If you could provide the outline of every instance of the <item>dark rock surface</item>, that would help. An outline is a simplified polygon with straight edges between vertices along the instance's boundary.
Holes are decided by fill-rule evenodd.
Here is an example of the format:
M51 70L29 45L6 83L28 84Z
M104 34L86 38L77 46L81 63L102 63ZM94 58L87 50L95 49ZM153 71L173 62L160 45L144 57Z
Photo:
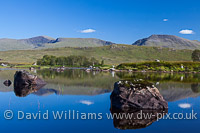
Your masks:
M4 85L9 87L12 83L10 80L5 80L3 83Z
M111 99L111 106L116 108L119 109L125 110L128 109L143 109L160 110L167 109L168 107L168 103L164 100L162 95L161 95L156 87L152 84L148 82L140 80L134 80L132 81L119 81L114 84L114 89L110 97Z
M14 76L14 86L21 85L45 85L46 83L46 82L39 78L35 75L33 75L28 72L24 70L22 71L16 71L15 75Z
M16 85L18 86L14 86L14 91L16 96L20 97L24 97L30 94L38 91L43 87L46 85Z
M29 94L37 91L41 88L46 85L46 82L39 78L35 75L33 75L28 72L24 70L22 71L16 71L15 75L14 76L14 91L17 97L18 96L23 97L28 95Z

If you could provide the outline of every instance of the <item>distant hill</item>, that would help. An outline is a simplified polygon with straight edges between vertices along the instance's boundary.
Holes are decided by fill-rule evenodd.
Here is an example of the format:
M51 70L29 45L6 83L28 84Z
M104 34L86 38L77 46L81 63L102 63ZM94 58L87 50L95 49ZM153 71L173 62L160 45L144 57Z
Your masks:
M4 38L0 39L0 51L17 50L25 50L42 49L51 48L70 47L96 47L110 45L115 44L115 43L94 38L54 38L46 36L36 36L38 37L34 37L25 39L14 39ZM172 35L151 35L151 36L147 38L141 39L131 45L144 46L163 47L177 49L189 49L191 50L196 49L200 49L200 42L196 40L193 41L176 36Z
M55 40L53 40L48 43L45 43L44 46L46 48L64 47L93 47L102 46L114 44L114 43L107 41L102 40L94 38L58 38Z
M143 46L149 46L162 47L178 49L200 49L200 42L198 41L194 41L182 38L177 36L171 35L151 35L151 36L147 38L141 39L132 44L132 45Z
M117 64L123 63L147 61L153 61L156 59L167 61L192 61L191 57L192 51L193 50L182 50L167 48L152 47L128 45L114 44L115 45L110 45L98 47L80 47L76 48L72 47L60 48L54 48L35 50L26 50L4 51L0 51L0 56L1 62L18 63L23 63L27 64L28 63L32 64L34 62L38 59L42 58L43 55L65 56L76 55L80 55L85 56L89 58L94 57L99 60L99 61L104 60L105 64L110 64L110 65L114 64L119 65Z
M0 39L0 51L15 50L27 50L45 48L50 48L67 47L92 47L108 45L114 44L114 43L107 41L102 40L94 38L59 38L55 39L47 36L39 36L35 37L26 39L12 39L4 38Z

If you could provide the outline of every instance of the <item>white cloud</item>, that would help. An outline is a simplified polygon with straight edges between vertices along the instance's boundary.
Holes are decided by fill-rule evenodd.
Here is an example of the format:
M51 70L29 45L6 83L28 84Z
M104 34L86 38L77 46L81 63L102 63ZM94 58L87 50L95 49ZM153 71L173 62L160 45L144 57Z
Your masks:
M164 22L168 21L168 19L163 19Z
M191 106L192 105L187 103L183 103L178 105L181 109L182 108L186 109L184 108L190 108Z
M92 29L86 29L79 32L84 33L92 33L97 31L93 29Z
M84 104L89 106L90 105L94 104L94 102L87 100L81 100L80 103Z
M179 31L180 34L194 34L194 31L192 30L187 29Z

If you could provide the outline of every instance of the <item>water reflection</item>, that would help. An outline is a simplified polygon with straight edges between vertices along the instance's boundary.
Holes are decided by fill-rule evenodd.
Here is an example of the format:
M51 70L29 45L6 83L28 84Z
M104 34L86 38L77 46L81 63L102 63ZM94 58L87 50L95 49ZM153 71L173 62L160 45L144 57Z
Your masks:
M166 114L168 113L168 110L138 110L134 109L130 110L121 110L110 107L112 108L110 110L113 116L113 124L115 128L126 130L124 129L137 129L146 128L146 127L151 125L154 122L162 118Z
M113 89L114 83L122 79L130 79L137 78L146 80L155 84L163 96L169 103L169 113L186 112L190 113L192 108L196 111L199 111L200 91L200 74L165 73L139 73L117 72L113 73L107 72L87 72L83 70L67 70L63 72L58 72L47 70L37 70L37 75L46 81L47 85L42 87L30 86L25 86L14 89L13 85L7 87L2 83L9 78L13 82L13 77L16 71L17 70L4 70L0 72L0 80L1 110L3 111L9 109L14 110L15 114L19 110L30 112L34 112L50 110L50 111L65 110L77 110L81 112L108 113L133 113L133 117L139 114L138 110L116 110L110 107L110 93ZM195 121L173 120L168 121L162 120L155 122L157 119L156 115L150 119L114 119L110 121L106 119L99 120L79 120L69 121L71 120L54 121L51 119L47 121L22 121L18 122L16 119L13 121L6 121L0 118L3 132L8 131L17 132L15 131L21 132L20 128L20 124L23 124L26 130L30 129L35 132L37 132L38 128L31 128L38 126L38 122L42 123L44 131L59 132L74 130L78 132L91 130L91 132L98 129L114 132L120 131L114 128L123 129L135 129L142 128L139 130L133 130L135 131L151 132L158 131L169 131L169 128L178 131L190 131L191 129L181 126L185 123L194 130L198 131L199 120ZM149 111L142 111L146 113L158 114L160 111ZM19 98L15 96L15 94L20 97L26 96L26 98ZM79 124L80 128L74 128ZM199 97L197 98L189 98L191 97ZM53 122L55 126L51 126ZM8 128L12 126L14 128ZM126 130L131 132L132 130ZM3 93L8 92L10 93Z
M119 77L113 77L113 74L109 73L96 72L94 71L89 72L82 70L68 70L61 72L46 70L39 70L38 69L37 74L44 79L47 83L48 84L44 87L47 88L56 88L56 90L60 90L61 91L61 95L95 95L107 93L112 91L113 87L113 85L118 79L119 81Z
M200 95L200 87L198 83L200 82L200 74L192 74L186 73L188 74L178 73L139 73L117 72L113 73L107 72L95 72L95 75L93 74L94 72L86 72L83 70L68 70L63 72L59 72L46 70L40 70L39 69L38 74L43 77L48 84L47 87L50 88L58 88L58 85L62 84L64 86L59 86L63 89L62 94L79 95L95 95L104 93L112 91L114 82L115 82L121 79L132 79L136 78L139 79L143 79L151 82L156 85L156 86L167 101L176 101L182 99L184 99L190 97L196 97ZM78 90L75 88L79 88Z
M32 93L35 95L40 96L46 96L54 94L59 95L62 93L58 90L52 89L48 89L42 88L37 91Z
M107 72L87 72L83 70L67 70L63 72L52 71L47 69L43 70L37 70L37 75L43 79L47 82L46 86L39 90L37 89L32 89L28 91L30 92L23 93L23 95L32 93L39 96L43 96L52 94L61 95L97 95L107 93L112 91L114 83L122 79L130 79L137 78L146 80L153 83L158 88L160 92L167 101L175 101L183 99L190 97L196 97L200 96L200 74L194 74L172 73L139 73L117 72L113 73ZM0 91L3 92L13 91L13 86L6 87L2 84L5 80L9 79L13 82L13 76L16 70L7 70L1 71L0 80ZM37 93L34 91L37 90Z
M196 84L191 84L191 88L194 93L199 93L200 91L200 84L198 83L194 83Z
M19 97L24 97L34 92L36 92L40 91L40 89L44 86L46 85L15 85L14 88L15 95Z
M13 83L9 80L6 80L2 83L6 86L8 87Z
M123 72L115 74L120 78L127 79L134 79L132 78L140 79L140 78L148 81L155 82L155 83L158 82L171 82L188 83L199 83L200 81L200 74L198 73L158 73L160 72L154 73L124 73Z

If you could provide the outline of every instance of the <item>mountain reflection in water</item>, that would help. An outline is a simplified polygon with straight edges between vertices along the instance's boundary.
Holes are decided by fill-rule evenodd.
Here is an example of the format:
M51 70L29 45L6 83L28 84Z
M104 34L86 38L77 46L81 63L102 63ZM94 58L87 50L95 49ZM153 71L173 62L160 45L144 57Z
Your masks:
M35 74L47 82L46 86L22 86L19 88L13 88L13 84L10 86L4 86L3 82L9 78L13 83L15 70L2 70L0 73L0 80L1 110L13 109L15 112L19 110L30 112L43 112L47 110L51 111L64 110L75 110L81 112L92 112L96 113L100 112L104 114L107 113L132 113L134 117L141 111L135 110L117 110L110 107L110 92L112 92L114 83L117 81L125 79L143 79L152 83L157 87L164 98L168 102L169 108L168 113L186 112L189 113L193 108L195 111L199 110L200 90L200 74L165 73L151 73L117 72L87 72L83 70L67 70L63 72L59 72L47 70L37 70ZM160 120L157 122L156 114L160 113L160 111L154 110L144 110L143 112L147 114L151 113L156 115L150 119L115 119L110 120L106 119L98 120L73 120L75 121L67 120L56 121L50 120L45 122L41 121L43 127L40 130L44 129L51 132L63 132L75 130L79 132L85 131L86 132L97 130L102 131L111 131L109 132L120 131L116 129L141 129L136 131L146 132L163 131L168 131L171 129L179 131L188 131L187 127L182 127L183 121L164 120ZM20 125L24 125L27 130L31 128L33 132L37 132L38 128L32 128L38 126L38 121L10 121L4 121L0 119L2 126L0 131L21 132ZM187 122L195 131L198 127L199 120L196 122L191 120ZM75 128L78 124L81 128ZM125 130L130 132L133 130ZM11 126L15 128L8 128Z
M138 73L118 72L114 73L106 72L87 72L83 70L67 70L63 72L57 72L46 69L44 70L38 70L37 75L46 81L47 85L41 87L41 86L32 87L31 89L26 86L21 91L21 96L25 96L31 93L39 96L52 95L50 94L63 95L96 95L111 92L113 88L115 82L121 79L134 79L132 78L143 79L152 82L158 88L160 92L167 101L175 101L186 98L191 97L196 97L200 95L200 74L191 74L169 73ZM12 91L14 86L6 87L2 83L7 79L11 79L13 82L13 76L15 72L14 70L7 70L1 71L0 80L0 91L3 92ZM16 94L20 97L19 90L15 89Z
M46 85L51 87L49 88L55 88L60 84L64 85L63 86L59 86L61 91L62 88L62 93L60 94L79 95L95 95L104 93L112 91L114 83L115 82L121 79L132 79L134 78L139 79L143 79L151 82L154 83L164 97L167 101L174 101L182 99L189 97L196 97L200 95L200 87L198 83L200 82L200 74L191 74L169 73L134 73L120 72L112 73L112 74L108 72L86 72L83 70L68 70L61 73L55 71L43 70L39 70L38 73L48 84ZM78 90L74 88L79 88Z

